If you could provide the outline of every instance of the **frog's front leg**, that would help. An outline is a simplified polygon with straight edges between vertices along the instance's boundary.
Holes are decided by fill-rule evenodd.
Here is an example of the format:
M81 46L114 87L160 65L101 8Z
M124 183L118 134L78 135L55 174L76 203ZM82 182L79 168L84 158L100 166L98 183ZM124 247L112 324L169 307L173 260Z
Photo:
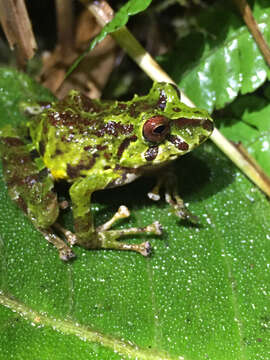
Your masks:
M140 244L131 244L117 241L120 237L129 235L140 234L139 233L160 235L162 231L161 226L157 221L143 228L132 228L120 230L109 230L114 223L118 220L129 216L128 208L121 206L113 217L106 223L100 226L95 229L92 214L90 208L91 195L96 190L105 188L108 184L108 180L94 175L93 176L78 180L70 187L70 194L73 206L74 226L75 228L76 244L80 245L88 249L111 249L135 251L145 256L149 255L151 248L149 242L147 241Z
M158 173L157 182L152 191L148 193L148 197L152 200L156 201L160 200L160 190L163 186L165 189L165 199L168 204L172 207L176 215L181 219L189 220L191 222L195 224L198 222L198 217L191 213L187 208L184 203L183 199L179 196L177 188L177 180L174 172L171 166L168 166L162 173Z

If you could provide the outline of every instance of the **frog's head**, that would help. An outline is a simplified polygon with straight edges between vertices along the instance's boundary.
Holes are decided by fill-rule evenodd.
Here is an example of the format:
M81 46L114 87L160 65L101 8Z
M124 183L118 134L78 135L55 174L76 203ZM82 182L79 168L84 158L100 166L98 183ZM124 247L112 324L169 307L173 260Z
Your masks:
M147 147L143 154L145 164L157 165L172 160L189 152L202 143L210 136L213 130L213 121L207 111L196 108L192 108L187 106L180 101L180 93L178 89L175 85L167 83L155 83L147 96L147 101L152 104L151 109L142 113L141 126L142 141Z

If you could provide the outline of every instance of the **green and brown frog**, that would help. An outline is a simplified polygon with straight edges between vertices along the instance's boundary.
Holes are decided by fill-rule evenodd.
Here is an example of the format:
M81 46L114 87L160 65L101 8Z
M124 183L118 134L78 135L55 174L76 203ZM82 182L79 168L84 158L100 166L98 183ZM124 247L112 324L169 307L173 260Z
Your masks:
M206 111L196 108L190 108L181 102L179 90L173 84L156 82L146 96L135 96L128 102L115 101L92 100L73 89L66 98L57 102L27 107L29 112L33 114L26 126L16 128L6 127L0 131L0 147L5 179L10 195L30 218L37 229L43 233L45 238L56 247L62 260L68 260L75 256L71 248L75 244L88 249L112 249L136 251L145 256L150 253L150 245L148 241L138 244L132 244L116 241L124 236L139 233L160 235L162 231L161 224L157 221L143 228L132 228L120 230L111 230L111 226L119 219L129 216L129 211L125 206L121 206L111 220L100 226L95 228L90 205L92 192L124 185L143 175L159 170L160 175L156 187L147 195L154 200L160 200L159 191L161 186L165 186L165 199L172 206L179 217L193 221L194 217L187 209L176 191L175 182L167 165L179 157L189 152L202 143L211 135L213 128L213 121ZM73 233L63 228L57 221L60 206L54 188L54 183L60 180L64 180L71 184L69 191L72 205L75 232ZM62 240L56 233L62 233L66 241Z

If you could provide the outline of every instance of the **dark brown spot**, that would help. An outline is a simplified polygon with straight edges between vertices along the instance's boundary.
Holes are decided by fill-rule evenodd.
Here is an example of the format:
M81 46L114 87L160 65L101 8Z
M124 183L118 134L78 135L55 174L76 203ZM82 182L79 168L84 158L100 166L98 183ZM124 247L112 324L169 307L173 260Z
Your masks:
M80 169L79 165L77 166L73 166L69 164L67 164L67 174L71 179L74 178L78 177L79 175Z
M67 164L67 174L71 179L74 178L78 177L82 174L80 174L81 170L87 170L91 169L94 165L96 161L95 157L92 157L87 161L82 160L76 165Z
M24 145L23 141L21 139L13 137L1 137L1 141L7 145L10 146L20 146Z
M164 110L166 106L167 99L166 94L164 90L161 90L160 93L159 99L157 105L157 106L159 109Z
M138 104L134 103L130 105L129 110L130 116L134 118L138 117L140 115L140 111L138 111L137 106L137 105Z
M117 105L120 110L126 110L127 106L127 104L125 103L118 103L118 105Z
M158 146L154 146L150 147L145 151L144 156L147 161L151 161L155 159L157 157L159 148Z
M100 144L95 147L100 151L105 151L103 150L107 149L107 145L102 145Z
M13 176L10 176L7 178L5 180L8 187L9 188L13 188L11 187L15 186L21 185L21 178L17 176L14 173ZM6 165L4 162L4 167L5 169Z
M18 164L27 164L28 162L28 165L31 161L31 157L30 159L29 154L22 154L19 158L18 156L17 162L18 160Z
M128 125L113 121L109 121L108 123L102 124L102 125L95 133L98 137L102 137L106 134L117 137L119 136L119 134L127 135L132 133L134 128L132 124L128 124Z
M92 146L88 145L89 146L85 146L84 149L86 151L88 151L92 149Z
M182 110L180 108L174 107L172 110L175 112L180 112Z
M202 120L200 119L182 118L179 118L175 120L175 122L176 126L180 128L188 127L197 127L202 125Z
M132 136L128 138L125 138L121 144L120 145L117 152L117 157L120 158L121 158L122 155L124 151L125 150L127 149L131 142L133 142L137 140L137 136L135 135Z
M169 141L180 150L185 151L187 151L189 149L189 145L179 137L174 135L170 135L168 138Z
M103 169L106 170L110 169L112 167L108 166L104 166Z
M40 155L36 149L33 150L29 153L31 158L31 160L33 160L39 157Z
M96 101L89 98L83 94L81 93L76 94L78 95L69 95L59 102L60 107L64 109L68 107L69 107L70 104L74 104L77 106L78 110L81 110L87 112L98 113L103 110L101 108Z
M45 146L43 141L41 140L39 143L39 153L42 155L44 155L45 151Z
M212 132L214 127L213 124L213 122L208 119L206 120L204 120L203 123L203 128L210 132Z
M82 94L81 94L80 98L81 102L81 106L83 110L83 111L88 112L93 111L98 112L100 109L95 106L94 102L89 98Z
M36 179L40 182L44 182L42 181L47 177L49 172L47 168L42 169L38 174L38 178Z
M59 149L57 149L56 148L55 153L56 156L64 154L63 153L63 151Z
M27 205L24 199L19 195L17 199L16 198L16 202L20 208L24 213L27 213Z
M96 124L96 120L90 119L87 117L83 117L77 112L69 110L65 110L57 112L58 111L50 111L50 109L49 108L48 115L48 119L52 126L61 128L62 127L71 127L77 128L79 132L83 132L88 127L90 127L95 128Z
M103 155L108 161L110 159L112 154L110 153L104 152Z

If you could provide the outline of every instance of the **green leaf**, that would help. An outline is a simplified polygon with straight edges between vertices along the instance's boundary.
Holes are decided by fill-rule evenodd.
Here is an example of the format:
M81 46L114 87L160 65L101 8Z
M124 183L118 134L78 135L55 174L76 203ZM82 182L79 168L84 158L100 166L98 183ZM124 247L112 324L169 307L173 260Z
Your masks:
M197 31L178 41L175 46L174 50L161 58L161 63L182 89L197 105L211 111L215 108L219 109L224 107L224 105L233 101L239 93L245 94L253 91L263 84L265 80L270 78L270 70L253 38L244 24L233 2L224 2L217 3L198 15L197 19ZM262 0L255 0L254 16L267 42L270 43L270 9L269 2Z
M20 103L24 101L27 102L33 103L38 101L43 102L51 102L54 98L52 94L47 90L31 80L30 78L23 73L18 72L10 68L0 68L0 127L2 127L6 124L16 125L24 119L26 122L27 118L20 110Z
M129 17L137 14L147 9L147 7L151 4L152 0L129 0L125 5L121 7L119 11L117 12L112 20L102 28L101 32L92 40L88 48L72 65L67 72L66 77L70 75L72 72L78 65L86 55L89 52L100 42L108 35L114 32L127 24Z
M112 251L89 251L76 247L77 260L66 264L60 261L57 252L35 229L31 223L9 198L6 187L1 179L0 188L0 290L0 359L60 359L84 360L99 359L150 359L239 360L270 359L270 302L270 234L269 201L209 142L200 148L176 162L176 172L179 176L179 189L193 212L200 217L200 224L196 226L180 221L170 212L170 208L163 202L155 204L146 199L145 194L153 184L150 179L142 179L127 186L95 194L93 207L99 224L110 218L120 204L126 204L132 212L131 218L116 227L143 226L156 220L162 222L165 231L162 238L149 238L154 248L154 255L148 259L135 254ZM14 72L14 104L11 96L5 105L8 115L17 114L18 98L23 99L25 94L29 95L31 87L37 92L37 87L27 77ZM5 71L1 70L0 89L5 91ZM69 225L71 214L66 213L63 221Z
M224 135L234 142L241 142L249 152L258 162L270 177L270 106L267 100L261 97L254 95L244 95L234 101L231 105L226 108L226 117L221 117L222 124L220 129Z

